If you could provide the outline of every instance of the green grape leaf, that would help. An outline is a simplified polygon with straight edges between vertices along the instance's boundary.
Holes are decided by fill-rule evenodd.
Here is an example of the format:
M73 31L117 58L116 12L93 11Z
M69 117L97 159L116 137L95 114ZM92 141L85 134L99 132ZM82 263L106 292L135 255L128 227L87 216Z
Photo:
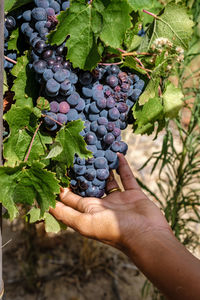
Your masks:
M44 216L45 224L45 228L46 232L55 233L57 233L62 230L67 228L64 224L60 222L56 219L49 213L45 212Z
M23 164L15 168L5 167L0 167L0 188L1 190L0 201L2 204L7 210L11 220L13 220L17 215L18 211L16 206L15 203L13 195L14 195L14 191L17 185L17 179L23 167Z
M18 28L14 30L13 30L9 38L8 43L8 50L16 50L18 54L19 52L18 46L17 43L18 45L19 32L19 28Z
M51 149L46 158L47 159L53 158L59 155L63 150L63 148L60 143L56 142L52 145Z
M145 8L146 9L147 9L153 6L153 3L156 1L152 0L127 0L132 9L135 11L141 10Z
M4 8L5 12L9 12L24 5L32 2L32 0L5 0L5 3Z
M103 13L103 27L100 36L101 40L108 46L110 46L114 48L117 48L121 46L127 30L131 27L132 23L131 22L131 16L129 15L130 11L130 7L126 1L118 0L112 0L114 1L110 1L109 5L108 5Z
M43 215L45 211L49 209L50 206L54 208L56 203L55 201L56 195L59 193L60 189L58 182L54 173L51 172L44 169L44 164L40 163L41 162L34 161L30 166L30 168L28 168L22 172L21 173L19 177L19 183L17 184L21 185L21 201L19 202L25 203L27 190L27 186L28 186L32 189L32 193L30 196L30 203L32 199L32 202L36 199L39 205L41 210L41 214Z
M5 70L4 71L4 76L3 89L3 94L5 94L6 90L7 92L9 88L7 82L7 76Z
M39 88L37 83L35 79L35 75L33 71L29 69L28 63L29 65L29 61L27 53L25 55L18 58L17 63L11 71L12 75L16 77L13 86L11 90L15 93L14 98L15 101L16 99L16 105L19 106L26 106L33 107L33 101L37 99L38 98L38 94Z
M94 68L100 60L100 56L98 51L96 35L101 29L101 16L96 9L96 6L91 5L87 5L81 1L71 2L70 8L60 14L58 18L59 23L55 30L49 36L49 42L52 44L59 44L63 43L68 35L71 37L65 42L68 49L67 58L72 62L74 67L78 67L82 69L90 70Z
M183 105L183 100L184 96L181 90L182 89L177 88L170 82L169 82L163 95L163 99L164 111L165 117L174 118L178 115L178 113Z
M58 182L54 173L51 172L44 169L44 165L36 161L31 164L27 165L25 163L21 163L18 167L13 168L7 167L0 167L0 183L1 193L0 200L4 207L7 209L11 219L16 218L17 211L16 204L20 203L24 203L30 205L36 200L40 207L42 216L50 207L55 207L55 199L60 190Z
M148 51L155 40L156 39L161 37L166 38L170 40L174 46L180 46L187 50L188 44L191 38L193 31L192 27L194 26L194 22L192 21L190 17L187 13L187 8L182 5L168 4L165 8L163 13L157 18L159 19L154 19L154 23L149 28L139 48L139 51Z
M40 208L33 207L27 214L27 215L29 218L29 223L34 223L38 221L44 220L44 216L41 216L41 212Z
M133 116L136 120L133 126L134 132L134 133L139 134L145 134L143 133L151 134L154 129L154 123L159 120L163 118L163 107L159 98L155 97L155 98L148 99L150 100L142 106L140 106L138 102L133 108Z
M6 120L9 125L10 129L10 135L5 139L4 144L4 157L6 161L5 165L14 167L15 165L24 160L36 129L38 125L38 117L36 109L32 109L28 107L17 107L16 105L12 105L12 108L4 115L4 119ZM52 144L52 138L48 135L42 131L38 131L34 139L28 160L31 161L36 160L42 156L46 155L47 151L47 144Z
M142 94L139 99L139 103L140 105L144 105L145 103L149 101L150 98L155 98L153 97L157 96L157 92L159 84L159 78L155 78L155 79L152 78L148 83L143 93Z
M68 167L73 165L74 155L77 154L82 158L88 158L92 156L91 152L86 149L86 144L83 138L80 134L84 127L84 123L80 120L76 120L78 121L73 121L68 123L67 126L61 128L57 134L55 141L62 147L62 152L52 159L62 162Z

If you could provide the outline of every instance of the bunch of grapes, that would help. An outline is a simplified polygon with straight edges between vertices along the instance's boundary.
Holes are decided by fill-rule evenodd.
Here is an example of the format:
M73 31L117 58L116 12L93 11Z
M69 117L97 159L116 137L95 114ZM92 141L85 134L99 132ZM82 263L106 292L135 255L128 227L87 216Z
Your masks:
M16 52L10 51L8 51L8 41L10 34L14 29L16 26L16 22L15 18L11 16L7 16L5 20L4 31L4 55L13 60L16 60L17 56ZM5 59L4 62L4 69L12 69L14 65L13 63Z
M29 66L35 70L37 80L42 87L43 95L50 103L50 111L44 111L44 122L48 130L52 131L56 131L61 125L74 120L81 119L84 123L85 127L81 134L85 140L87 147L92 153L93 157L87 160L75 156L74 161L74 165L69 171L69 175L71 179L71 187L73 191L82 196L89 196L102 197L105 192L106 181L109 175L110 170L118 168L118 161L117 152L126 154L128 146L125 142L121 141L121 131L127 127L129 113L142 92L145 83L136 75L121 71L117 65L101 66L97 67L93 72L83 71L79 69L73 69L69 61L65 59L67 51L64 43L58 46L52 46L46 43L48 33L55 28L57 22L56 15L69 7L69 1L64 1L61 6L61 1L49 0L35 0L35 6L32 10L28 10L23 13L23 18L25 22L21 25L21 30L25 35L29 43L32 47L32 62Z

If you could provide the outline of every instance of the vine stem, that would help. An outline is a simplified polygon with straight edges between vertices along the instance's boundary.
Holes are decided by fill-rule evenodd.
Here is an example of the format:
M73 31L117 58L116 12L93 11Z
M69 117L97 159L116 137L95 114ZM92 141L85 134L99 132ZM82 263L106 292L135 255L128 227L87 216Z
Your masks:
M14 64L16 64L18 63L14 60L6 56L4 56L5 59L10 62Z
M141 65L139 67L144 70L145 70L148 78L151 79L151 78L148 72L152 71L150 70L145 68L143 64L140 59L139 59L136 57L134 57L134 61L135 60Z
M159 17L153 13L150 12L144 9L143 8L143 12L155 18L155 19L159 19Z
M126 51L120 48L117 48L117 50L118 50L122 53L126 53Z
M33 145L33 143L40 127L43 122L41 121L35 131L29 147L27 154L24 160L25 163L28 159Z
M155 53L141 52L126 52L122 54L122 57L129 56L146 55L151 56L155 56L156 54Z
M103 65L107 66L114 65L119 65L123 63L123 61L119 61L121 62L111 63L99 63L99 65Z

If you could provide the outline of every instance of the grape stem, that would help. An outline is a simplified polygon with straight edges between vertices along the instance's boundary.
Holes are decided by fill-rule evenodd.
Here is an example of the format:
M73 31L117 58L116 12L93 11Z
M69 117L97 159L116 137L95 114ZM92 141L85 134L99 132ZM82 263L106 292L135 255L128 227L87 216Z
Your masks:
M111 63L99 63L99 65L103 65L107 66L114 65L119 65L123 63L123 61L119 61L121 62Z
M129 53L126 52L122 54L122 57L129 56L145 55L151 56L155 56L157 54L153 53L143 52L139 52L133 51L135 52L127 52Z
M138 57L133 57L135 61L137 61L139 63L138 67L146 71L147 76L150 80L151 78L149 74L147 73L152 71L150 70L145 68L143 64L140 59L136 58Z
M38 131L42 123L42 121L41 121L35 131L32 139L30 145L26 156L24 160L25 163L28 159L32 148L33 144L34 141Z
M61 126L65 126L64 125L51 117L47 115L43 114L42 113L42 117L46 117L55 122L59 125Z
M18 63L14 60L6 56L4 56L5 59L10 62L14 64L16 64Z
M155 18L155 19L159 19L159 17L153 13L150 12L144 9L143 8L143 12Z

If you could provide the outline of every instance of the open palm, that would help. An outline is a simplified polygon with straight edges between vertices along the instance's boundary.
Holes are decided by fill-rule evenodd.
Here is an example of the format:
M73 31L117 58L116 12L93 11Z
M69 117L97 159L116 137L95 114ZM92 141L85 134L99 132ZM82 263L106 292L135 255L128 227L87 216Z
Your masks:
M68 189L64 189L61 191L60 198L62 202L58 202L55 209L50 210L53 215L58 219L75 230L88 237L96 239L120 249L124 248L132 242L136 242L142 236L153 232L151 231L170 230L168 223L159 209L152 201L150 201L142 191L137 183L127 162L123 155L119 155L119 173L124 188L124 192L116 191L101 199L92 197L84 198L73 193ZM111 174L108 180L106 189L107 191L119 187L111 172Z

